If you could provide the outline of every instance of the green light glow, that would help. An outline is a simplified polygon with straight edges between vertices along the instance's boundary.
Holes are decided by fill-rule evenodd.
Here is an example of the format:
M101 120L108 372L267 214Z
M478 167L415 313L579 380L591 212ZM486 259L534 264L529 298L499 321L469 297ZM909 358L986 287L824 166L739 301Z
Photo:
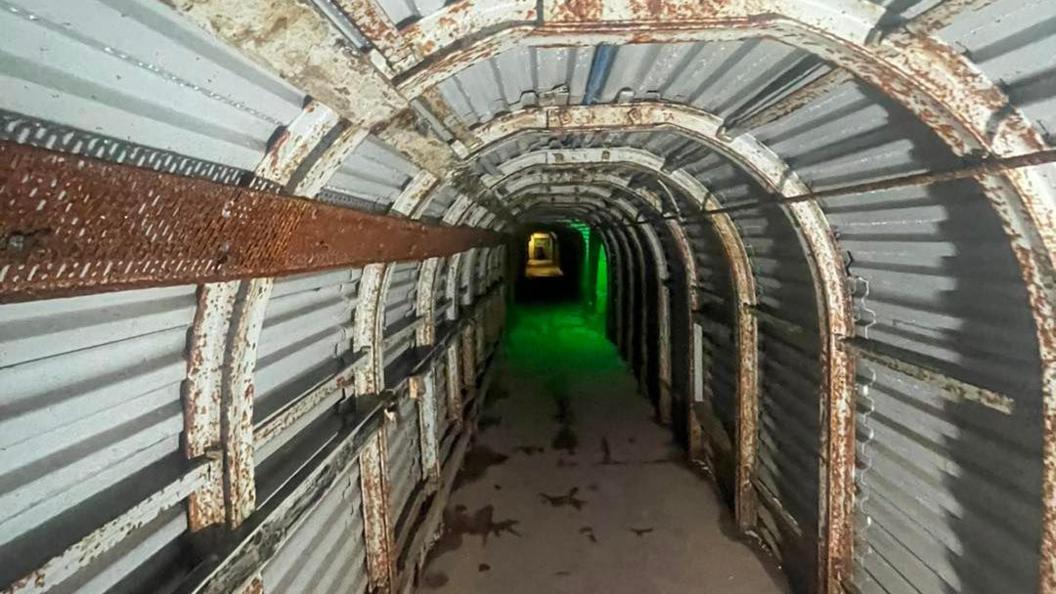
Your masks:
M604 318L607 302L607 259L605 250L603 247L599 251L598 261L597 278L595 289L595 294L596 312Z
M518 305L512 308L511 322L506 339L507 360L522 370L548 378L546 383L567 381L578 376L583 369L589 369L593 372L622 367L622 363L611 344L579 304L565 303L556 305L530 306ZM552 392L560 386L547 386Z

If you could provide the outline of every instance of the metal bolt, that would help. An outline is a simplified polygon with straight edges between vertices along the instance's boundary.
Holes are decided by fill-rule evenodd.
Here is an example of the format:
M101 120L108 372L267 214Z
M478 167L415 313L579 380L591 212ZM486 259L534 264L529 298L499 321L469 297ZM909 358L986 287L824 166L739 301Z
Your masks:
M26 248L26 238L24 235L15 233L8 237L6 243L6 248L11 251L20 252Z

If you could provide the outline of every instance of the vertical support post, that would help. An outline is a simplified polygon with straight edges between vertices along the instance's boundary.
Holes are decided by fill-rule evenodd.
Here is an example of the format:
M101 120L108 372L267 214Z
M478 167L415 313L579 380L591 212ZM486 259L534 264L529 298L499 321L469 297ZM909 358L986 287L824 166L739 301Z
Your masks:
M659 311L658 342L657 346L659 359L658 372L659 395L658 410L661 422L668 425L672 422L671 367L671 346L670 289L668 285L669 279L660 279L659 284Z
M420 270L416 292L416 316L421 320L416 330L416 345L420 347L429 346L435 344L435 299L434 290L437 272L440 262L440 258L433 257L428 259L423 262Z
M704 453L704 438L702 428L693 407L695 403L705 402L705 381L704 377L705 357L703 342L703 328L701 324L695 322L692 326L692 394L686 400L687 441L690 459L699 459Z
M472 400L475 396L476 386L476 342L474 337L475 327L475 323L471 318L462 330L460 338L460 350L462 358L462 392L466 401Z
M355 311L354 334L355 349L367 349L369 362L356 372L356 386L358 394L377 394L384 388L383 366L384 358L382 338L384 302L391 273L391 265L377 263L367 265L363 270L360 281L359 300Z
M375 435L361 452L359 458L368 581L374 592L390 592L392 586L395 582L395 556L392 525L389 515L389 484L386 465L386 424L382 423Z
M273 279L261 278L242 282L238 290L231 322L231 337L224 366L221 416L222 440L225 463L224 484L229 528L235 529L254 511L256 501L253 420L255 390L253 378L257 357L257 348L265 315L266 304L273 288Z
M755 526L757 510L756 492L751 480L755 470L757 450L758 416L758 395L757 388L758 352L757 319L751 303L742 303L737 312L737 324L736 347L739 354L736 437L737 445L737 465L735 473L735 517L741 533L747 532Z
M446 356L447 360L448 396L448 418L455 426L457 430L461 430L463 419L462 413L463 401L462 393L461 362L457 336L447 348Z
M451 256L445 281L445 295L448 301L448 307L445 313L448 320L456 320L459 314L460 302L459 296L460 280L461 273L465 252Z
M488 316L487 306L490 302L490 298L487 302L480 304L474 315L474 343L476 366L475 371L479 371L479 366L483 364L487 356L486 352L488 328L487 320Z
M851 576L853 560L853 517L855 453L854 378L855 358L848 351L844 342L849 335L830 328L825 339L823 355L829 363L828 374L824 383L821 417L827 429L827 452L820 465L823 482L827 487L826 498L821 500L824 521L821 566L826 580L824 593L834 594L842 591L842 581Z
M435 381L435 367L431 365L426 372L409 378L409 385L411 398L417 401L419 415L420 447L422 462L422 474L424 480L434 482L439 479L440 469L436 420Z
M205 485L190 495L188 502L188 524L191 532L197 532L207 527L223 523L226 518L221 440L222 379L227 331L234 305L238 283L218 283L199 286L198 299L189 348L192 355L188 360L187 378L182 387L184 422L183 447L186 458L190 460L208 456L220 462L216 472L211 472Z

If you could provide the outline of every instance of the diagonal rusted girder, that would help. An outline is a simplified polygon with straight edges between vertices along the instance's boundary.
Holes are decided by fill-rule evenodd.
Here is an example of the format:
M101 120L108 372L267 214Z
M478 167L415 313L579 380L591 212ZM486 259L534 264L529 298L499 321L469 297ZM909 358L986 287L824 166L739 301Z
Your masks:
M0 303L125 289L276 276L370 263L440 256L501 242L501 235L487 231L431 225L327 205L292 197L192 179L7 143L0 143Z

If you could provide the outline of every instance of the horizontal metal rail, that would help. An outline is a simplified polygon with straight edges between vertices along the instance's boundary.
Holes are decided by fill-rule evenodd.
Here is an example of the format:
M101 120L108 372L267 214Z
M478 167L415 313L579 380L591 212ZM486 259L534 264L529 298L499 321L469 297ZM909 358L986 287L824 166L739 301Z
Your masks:
M399 260L419 260L501 243L503 235L474 228L423 224L403 218L371 214L294 197L188 178L0 141L0 303L129 289L276 276Z
M984 159L962 167L945 170L923 172L789 196L770 195L767 199L744 201L719 208L703 209L698 213L682 216L672 213L659 216L648 216L630 223L617 223L609 226L626 226L649 225L661 220L674 220L687 224L703 224L711 215L724 214L763 207L805 202L840 196L853 195L907 187L923 186L985 176L1023 168L1056 163L1056 148L1011 157Z

